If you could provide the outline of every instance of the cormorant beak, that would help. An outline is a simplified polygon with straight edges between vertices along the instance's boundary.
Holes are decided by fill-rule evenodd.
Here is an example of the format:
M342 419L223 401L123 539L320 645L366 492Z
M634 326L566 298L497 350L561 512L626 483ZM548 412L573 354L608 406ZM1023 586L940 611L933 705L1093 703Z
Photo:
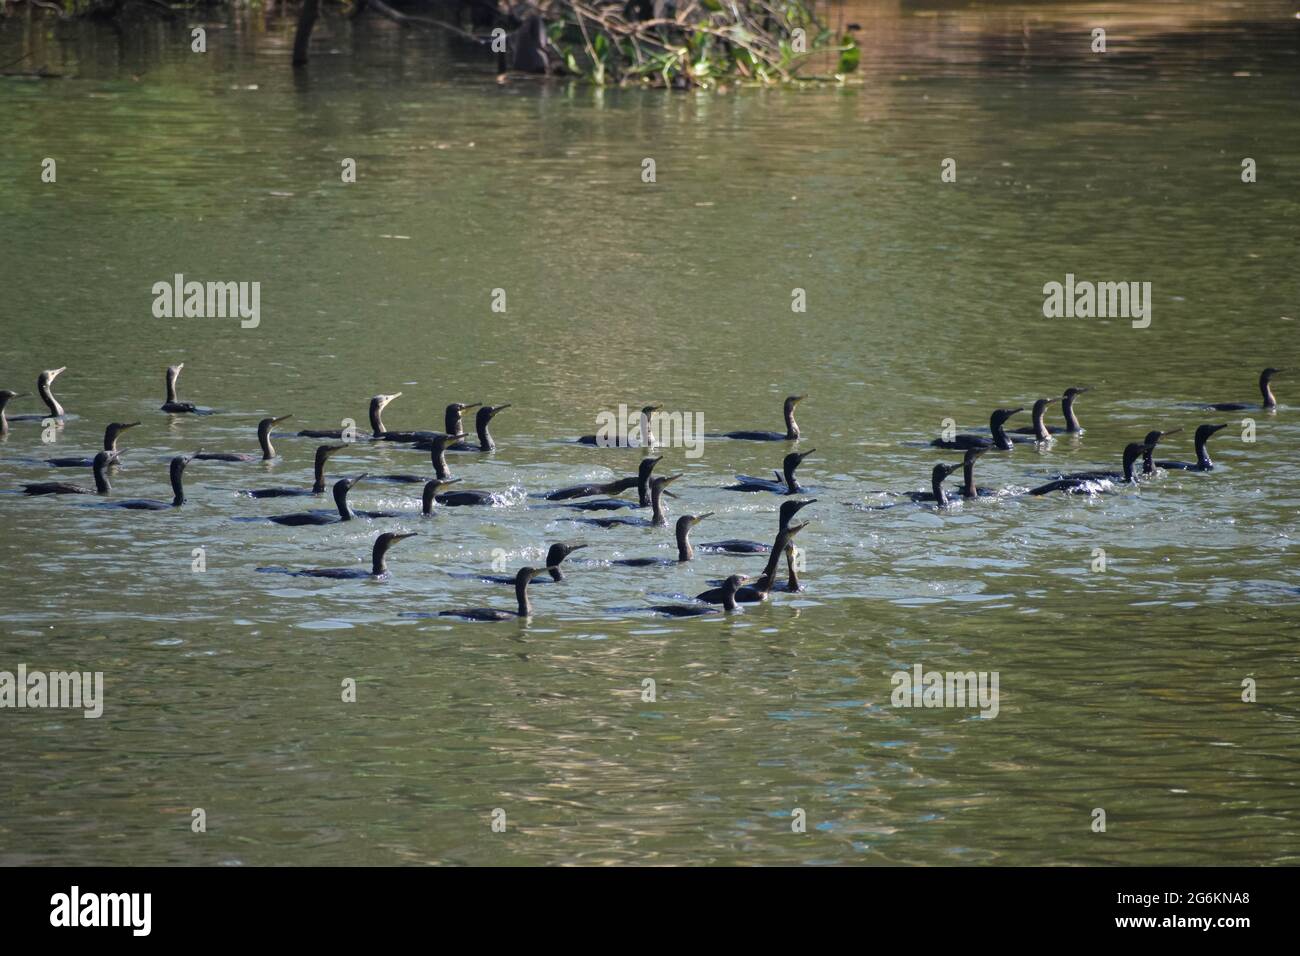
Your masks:
M46 374L51 382L66 370L67 366L54 369L48 370Z
M493 415L497 414L502 410L512 407L511 403L504 404L495 406L488 406Z
M712 517L716 513L711 512L705 513L699 515L693 516L693 524L697 524L701 521L709 517Z
M272 425L277 424L286 420L291 419L294 415L290 414L283 416L272 418Z
M797 525L790 525L787 529L788 537L792 538L809 525L811 522L805 522Z
M588 547L587 543L578 543L580 544L566 546L566 554L570 554L577 550L583 549Z
M1180 427L1175 429L1167 431L1163 431L1160 433L1160 437L1163 438L1183 431L1182 427Z
M661 410L664 407L662 403L658 403L646 406L642 409L643 414L647 414Z
M329 457L338 451L344 449L347 445L337 445L333 446L323 445L319 447L325 449L325 457Z
M470 410L481 407L483 403L473 403L471 404L464 404L460 406L462 412Z
M378 396L381 406L385 406L397 398L402 396L403 393L399 391L398 393L388 394L382 394Z
M677 474L660 479L661 484L661 488L668 485L684 476L684 473L679 473Z
M1019 408L1012 409L1007 412L1007 417L1023 411L1026 409L1023 407L1017 407Z
M418 536L419 532L408 532L406 533L393 533L393 537L390 540L394 543L398 541L413 537Z
M120 426L119 431L125 430L130 428L139 426L142 422L132 422L128 423L122 423Z
M14 400L15 399L28 397L29 393L17 393L12 396L10 400Z
M448 479L432 479L439 483L439 487L450 484L455 483L462 481L462 478L458 477Z
M348 488L350 489L362 480L368 477L368 473L364 473L352 479L348 479Z
M530 573L528 574L527 579L529 581L533 580L539 575L548 571L548 569L543 567L544 568L532 568L528 569Z
M816 452L815 447L806 452L800 454L800 463L805 459L812 454Z
M1063 400L1061 397L1051 398L1046 400L1046 404L1048 405L1056 403Z
M1228 423L1221 424L1212 426L1213 433L1223 429L1228 427Z
M194 459L204 451L203 447L200 447L192 453L184 458L184 462L187 464Z

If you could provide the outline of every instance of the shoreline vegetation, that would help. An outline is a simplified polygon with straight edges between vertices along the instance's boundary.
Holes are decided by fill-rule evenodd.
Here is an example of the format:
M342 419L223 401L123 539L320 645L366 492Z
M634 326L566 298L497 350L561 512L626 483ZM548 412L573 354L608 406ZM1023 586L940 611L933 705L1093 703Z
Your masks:
M645 86L677 89L706 88L726 84L838 83L858 67L857 24L847 24L838 38L816 0L334 0L301 0L300 5L279 11L295 20L292 62L295 69L306 69L311 59L313 32L319 20L334 17L358 20L369 18L391 22L404 30L442 32L481 49L484 60L495 63L499 77L517 74L576 78L597 86ZM6 17L25 7L34 16L124 24L146 18L181 21L232 6L261 6L244 0L183 3L160 0L0 0ZM1 72L17 64L0 64Z

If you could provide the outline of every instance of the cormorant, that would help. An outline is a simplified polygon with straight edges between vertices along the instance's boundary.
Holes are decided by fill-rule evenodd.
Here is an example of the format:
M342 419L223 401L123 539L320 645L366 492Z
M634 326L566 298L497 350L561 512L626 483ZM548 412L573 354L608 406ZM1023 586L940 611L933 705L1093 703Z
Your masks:
M696 546L699 550L709 552L713 551L743 554L766 553L770 552L770 546L755 541L736 539L730 539L722 541L701 544ZM778 533L787 528L795 514L804 507L815 503L818 499L806 499L804 500L788 500L783 502L779 510L779 522Z
M335 512L315 510L268 517L267 521L286 526L323 525L352 520L357 517L373 518L400 517L399 513L367 511L352 509L348 501L348 495L353 486L368 476L364 473L352 478L343 478L336 481L332 490L336 508Z
M169 502L152 499L132 499L104 502L105 506L134 510L151 510L155 511L168 510L182 506L186 501L183 485L183 476L186 466L202 449L190 455L172 457L169 466L169 478L173 493L173 499Z
M1024 410L1023 406L1012 409L995 409L990 416L989 426L991 437L966 433L956 435L950 440L939 438L931 442L932 447L963 450L974 447L991 447L1006 451L1013 449L1014 443L1006 432L1004 425L1009 417Z
M258 567L256 571L272 573L286 573L298 576L305 576L338 579L382 578L388 576L388 568L386 564L386 555L390 547L400 541L417 535L416 532L401 533L384 532L377 537L372 549L372 566L369 572L359 568L335 568L309 569L294 571L278 567Z
M675 560L661 557L653 557L613 560L610 564L630 567L673 566L694 559L694 550L689 539L690 532L696 523L714 514L711 512L698 515L684 515L676 521L675 532L678 555Z
M1157 471L1153 458L1153 450L1164 436L1175 434L1182 431L1181 427L1165 432L1155 430L1148 432L1143 441L1145 448L1143 455L1143 475L1153 475Z
M452 616L474 621L501 621L527 618L531 616L532 610L527 591L529 583L547 569L543 568L522 567L516 574L514 582L518 606L518 611L506 611L490 608L466 608L440 611L438 616Z
M588 497L617 495L635 486L639 491L640 506L645 507L648 503L648 487L651 473L658 462L662 460L662 456L643 458L639 466L637 476L620 478L610 482L598 483L587 483L567 487L539 495L545 500L562 501Z
M609 447L637 447L654 448L657 444L651 427L653 414L664 407L660 402L642 407L639 417L639 439L635 441L630 434L622 434L623 423L619 422L620 434L611 442L609 436L601 435L586 435L576 439L576 443L585 445Z
M783 552L786 558L789 575L788 582L784 589L793 592L801 590L795 566L793 538L811 523L806 522L796 525L790 525L780 531L770 551L768 561L762 574L750 585L738 589L734 599L742 603L755 603L765 601L772 590L776 589L775 577ZM714 588L697 595L697 599L710 603L719 603L722 599L721 587L726 583L713 581Z
M1031 410L1032 420L1032 427L1025 429L1006 430L1012 441L1023 442L1044 442L1052 440L1052 431L1044 422L1045 412L1048 406L1060 400L1055 398L1039 398L1034 403ZM1034 436L1026 439L1025 435Z
M548 550L546 557L546 570L549 574L552 581L557 583L564 580L564 576L560 566L568 555L577 550L587 548L587 544L579 544L571 545L563 543L554 543ZM452 574L457 577L476 578L485 582L503 584L511 584L515 583L515 577L506 575L474 574ZM548 583L545 578L538 578L533 582L539 584Z
M270 430L276 424L293 417L291 414L286 416L264 418L258 423L257 436L261 451L260 457L255 455L242 453L203 453L196 456L197 460L232 462L270 461L276 457L276 453L270 437Z
M1287 369L1270 368L1262 370L1258 383L1262 398L1262 406L1263 410L1271 410L1276 408L1278 403L1271 389L1271 379L1276 375L1288 371ZM1261 407L1252 403L1217 403L1201 406L1207 410L1226 411L1251 410Z
M796 407L807 395L792 395L785 399L783 407L783 414L786 425L786 430L783 434L778 432L745 430L723 433L721 437L741 440L758 441L797 441L800 437L800 430L794 416Z
M734 485L724 486L724 490L747 492L768 491L783 495L791 495L804 492L806 489L799 484L795 476L795 471L804 460L817 450L812 449L802 453L791 452L784 457L782 471L773 471L778 480L774 481L745 475L736 475L738 483Z
M373 396L370 400L368 411L369 420L372 430L371 439L380 439L385 432L382 420L382 412L389 403L402 395L402 391L394 394L381 394ZM343 430L339 429L332 430L303 430L296 433L300 437L343 440Z
M446 485L459 482L461 478L445 479L435 478L427 481L423 489L422 498L422 515L427 516L432 515L438 490Z
M18 398L25 397L25 393L18 393L8 389L0 389L0 437L7 435L9 430L9 420L6 414L6 407L11 400Z
M464 452L475 451L486 452L494 450L496 446L489 432L489 425L493 419L499 412L513 406L509 403L495 406L485 405L478 408L475 425L479 443L476 449L464 440L448 447L448 451ZM463 431L459 426L455 431Z
M1089 494L1105 490L1117 482L1128 484L1135 484L1137 480L1134 474L1134 465L1148 447L1145 442L1133 442L1124 448L1122 473L1102 471L1082 472L1060 475L1054 480L1030 490L1029 495L1042 495L1057 491L1073 492L1081 491Z
M943 483L951 474L959 469L961 465L936 464L932 469L931 492L909 492L905 495L916 503L935 502L940 509L947 507L949 500L943 488Z
M1046 426L1046 433L1053 434L1067 433L1072 434L1082 433L1083 429L1074 411L1074 404L1077 396L1089 391L1089 387L1071 388L1066 389L1061 399L1062 411L1066 424L1064 430L1057 426ZM1012 434L1025 434L1038 436L1039 440L1045 440L1042 436L1037 427L1024 427L1010 430Z
M1178 461L1159 461L1155 463L1160 467L1167 470L1206 471L1213 470L1214 466L1207 449L1207 443L1210 438L1221 429L1228 427L1227 423L1218 425L1210 424L1202 424L1197 428L1194 439L1197 461L1193 463Z
M140 422L123 423L119 422L113 422L106 427L103 442L103 450L117 452L117 439L121 432L141 424ZM56 467L92 467L95 459L82 457L60 457L45 460L50 465Z
M211 409L201 408L193 403L178 401L176 384L180 374L184 367L184 362L168 367L166 371L166 402L161 406L161 410L170 414L211 414Z
M50 417L61 419L66 417L66 411L54 395L51 388L53 381L68 367L61 367L56 369L45 370L40 373L37 380L37 393L48 409L48 414L26 414L10 416L9 421L41 421ZM17 394L10 397L22 397Z
M326 483L325 474L325 466L328 458L338 451L348 447L341 443L340 445L322 445L317 447L314 457L314 480L313 485L310 489L292 488L268 488L251 490L242 493L254 498L268 498L298 496L319 495L324 492Z
M652 517L648 522L645 518L637 517L588 518L574 518L570 520L606 528L625 525L632 526L666 526L667 522L662 503L662 497L668 485L684 476L680 473L672 476L654 478L651 484L651 497Z
M695 604L696 605L673 604L669 605L650 605L645 610L673 617L697 616L718 613L718 609L707 605ZM737 610L737 592L745 582L749 580L748 575L736 574L727 578L719 591L719 603L723 604L723 609L728 612Z
M989 450L989 447L966 449L962 465L963 471L963 482L960 492L962 498L967 499L997 495L995 491L976 486L974 476L974 461Z
M31 496L72 494L93 494L106 495L112 490L107 477L107 470L110 463L116 459L117 451L101 451L94 457L92 466L95 488L89 488L79 485L61 482L45 482L24 484L22 489L24 494Z

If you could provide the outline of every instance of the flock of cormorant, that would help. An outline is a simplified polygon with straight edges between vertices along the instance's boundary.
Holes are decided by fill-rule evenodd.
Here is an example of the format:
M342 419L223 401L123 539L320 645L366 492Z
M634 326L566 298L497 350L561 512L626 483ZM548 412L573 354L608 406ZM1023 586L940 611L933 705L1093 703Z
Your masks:
M330 456L353 443L384 440L429 452L434 476L409 474L342 477L331 485L335 507L240 519L288 526L323 525L354 520L411 517L410 512L356 510L348 502L349 491L363 480L423 484L421 515L430 516L440 507L503 504L502 496L490 492L449 488L462 480L451 476L447 452L488 452L496 448L488 426L510 404L452 403L445 408L444 431L389 431L381 421L385 408L403 393L374 395L369 404L370 436L339 430L300 430L290 437L343 441L316 447L312 486L260 488L242 492L252 498L321 496L327 487L325 471ZM677 560L661 557L621 559L610 563L630 567L668 567L692 560L697 550L737 554L768 554L766 568L754 579L739 573L714 582L691 603L651 605L637 609L680 618L736 610L738 603L765 601L773 591L800 591L794 539L810 522L792 523L797 513L818 499L790 499L780 504L777 534L772 544L735 539L692 545L690 532L713 513L681 515L674 524ZM959 499L974 499L1019 492L981 488L975 483L974 464L984 453L1012 450L1017 443L1050 443L1055 435L1082 433L1074 403L1088 388L1070 387L1059 399L1039 398L1032 405L1032 426L1008 430L1005 423L1025 407L995 409L989 419L989 434L960 434L931 441L932 447L965 451L961 463L934 465L930 492L906 492L903 497L947 509L952 502L943 483L960 468L963 478ZM183 477L191 461L251 462L275 459L272 429L292 415L262 418L256 429L261 454L195 452L170 459L171 501L114 497L108 474L119 458L118 438L141 422L110 422L105 429L102 449L92 458L74 456L44 459L53 468L91 468L94 487L58 481L24 483L21 493L31 496L75 494L105 496L104 507L159 511L182 507L186 500ZM651 516L572 517L572 521L602 528L622 526L667 527L663 500L669 486L683 475L654 476L652 472L663 456L643 457L636 475L605 482L585 483L531 496L584 513L650 508ZM1120 471L1101 469L1052 475L1048 481L1024 493L1036 496L1057 492L1098 494L1138 482L1137 464L1142 461L1142 478L1162 469L1207 472L1214 468L1206 443L1227 424L1198 425L1194 437L1195 462L1153 460L1159 441L1183 430L1151 431L1122 450ZM518 609L462 608L406 616L450 616L477 621L498 621L530 617L529 585L544 574L554 583L565 579L560 565L571 553L590 545L558 542L549 548L544 567L523 566L513 575L461 575L514 586ZM387 575L387 555L393 545L418 533L383 532L374 540L371 567L289 569L265 566L258 571L343 580ZM0 436L8 435L10 422L63 421L68 415L51 388L66 367L41 371L36 390L48 413L7 416L8 403L25 395L0 388ZM794 472L814 450L787 453L773 480L741 475L724 489L743 492L770 492L787 497L805 493ZM783 401L784 431L739 430L708 437L753 441L792 442L801 439L794 408L807 396L793 395ZM1217 403L1195 406L1212 411L1274 410L1277 406L1271 379L1286 370L1269 367L1259 375L1260 403ZM179 400L176 390L183 363L166 369L166 399L160 410L171 415L210 415L212 410ZM641 408L638 435L620 436L624 446L640 445L647 453L655 448L653 417L663 406L655 404ZM1046 409L1060 401L1064 427L1045 425ZM475 410L476 445L463 430L463 413ZM576 438L578 444L600 446L598 435ZM787 581L776 581L783 555L787 566ZM636 488L637 503L617 497Z

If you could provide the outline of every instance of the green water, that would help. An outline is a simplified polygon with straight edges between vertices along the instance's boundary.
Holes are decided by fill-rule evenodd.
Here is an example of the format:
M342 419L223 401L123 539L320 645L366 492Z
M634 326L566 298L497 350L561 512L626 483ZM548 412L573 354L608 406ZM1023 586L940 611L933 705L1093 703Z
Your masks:
M65 74L57 79L0 78L1 386L31 392L39 369L68 365L55 390L75 417L44 446L38 425L17 422L0 448L0 489L39 479L90 480L31 460L95 450L105 421L134 419L114 494L167 498L166 459L182 450L252 451L257 418L293 412L295 427L336 428L377 392L404 392L384 416L390 429L438 429L448 401L513 403L494 423L497 452L451 459L465 486L510 492L509 506L305 529L232 521L328 505L311 499L247 500L240 489L309 482L313 441L285 438L272 465L194 462L178 513L89 509L83 500L0 495L0 669L102 670L106 700L98 721L67 711L0 710L0 862L81 864L726 863L1294 864L1300 855L1298 701L1300 377L1278 376L1278 412L1204 413L1183 403L1254 399L1260 367L1297 366L1300 122L1293 4L852 8L864 28L863 82L842 88L673 94L494 79L490 64L440 38L324 21L305 77L288 69L289 26L250 18L210 22L210 53L190 54L188 31L2 22L0 62ZM814 505L804 510L805 590L723 619L673 620L617 609L690 597L719 575L760 570L763 558L708 554L673 570L610 568L610 558L674 554L668 530L581 528L524 494L632 472L642 453L561 443L594 430L599 411L654 401L703 416L705 431L780 427L781 398L807 392L799 414ZM980 485L1025 489L1058 470L1117 465L1119 448L1153 428L1181 428L1159 455L1187 460L1199 421L1232 421L1212 442L1213 475L1168 473L1141 487L1091 499L1005 497L937 512L881 493L925 489L932 465L959 456L925 447L946 418L980 431L991 407L1024 405L1074 384L1093 387L1077 405L1087 433L980 460ZM734 474L770 474L785 445L712 440L697 459L668 447L660 473L684 472L670 513L714 511L695 539L772 538L778 497L721 491ZM547 542L585 540L562 585L535 586L531 621L481 625L398 615L465 605L512 606L510 589L448 575L539 562ZM1152 282L1152 323L1042 317L1042 286L1065 277ZM173 277L261 282L261 322L153 318L151 286ZM891 674L915 666L1000 674L1000 713L891 707ZM330 582L255 573L255 567L363 564L377 531L420 530L391 554L388 581ZM360 442L335 458L331 474L428 470L423 453ZM181 395L219 414L170 419L161 412L163 367L182 361ZM354 505L416 511L419 485L361 484ZM1094 23L1110 28L1106 56L1087 52ZM1241 183L1241 158L1257 160L1258 182ZM939 181L943 158L957 160L957 183ZM341 183L342 159L357 160L358 182ZM40 182L43 158L57 160L57 183ZM192 809L206 810L207 833L191 833Z

